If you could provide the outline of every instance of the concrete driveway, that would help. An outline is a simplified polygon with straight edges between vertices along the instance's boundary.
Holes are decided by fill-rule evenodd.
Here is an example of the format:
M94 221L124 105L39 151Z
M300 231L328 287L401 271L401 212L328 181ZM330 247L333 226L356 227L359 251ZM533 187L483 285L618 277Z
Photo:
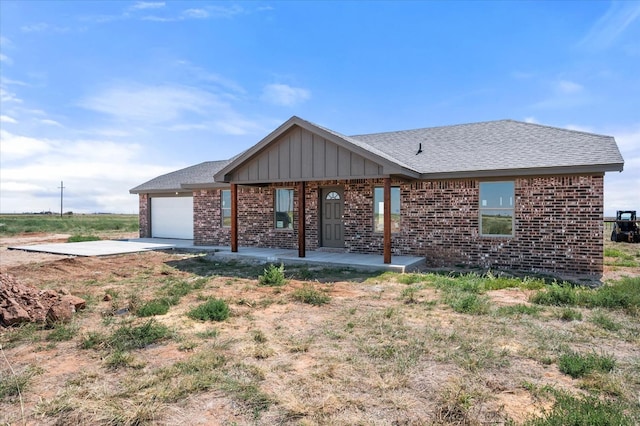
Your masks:
M176 247L174 244L126 241L106 240L70 243L58 243L17 246L8 247L9 250L20 250L55 254L79 256L102 256L131 253L155 250L172 249Z

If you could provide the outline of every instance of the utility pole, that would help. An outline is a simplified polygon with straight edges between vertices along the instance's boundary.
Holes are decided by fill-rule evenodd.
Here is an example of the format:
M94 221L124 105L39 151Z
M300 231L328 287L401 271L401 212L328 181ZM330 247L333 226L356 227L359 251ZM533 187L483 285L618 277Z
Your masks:
M65 187L63 185L63 181L61 181L61 184L59 188L60 190L60 216L62 219L63 215L63 192Z

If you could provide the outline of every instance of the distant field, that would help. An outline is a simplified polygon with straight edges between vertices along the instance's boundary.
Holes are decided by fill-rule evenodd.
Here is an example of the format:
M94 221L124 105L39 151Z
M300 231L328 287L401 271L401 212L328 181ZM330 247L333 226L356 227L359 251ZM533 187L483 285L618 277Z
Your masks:
M114 232L135 232L139 230L138 221L138 215L96 214L87 215L79 214L59 216L60 215L43 215L39 214L35 215L23 214L2 214L0 217L0 236L10 236L25 233L54 233L83 234L85 235L97 233Z

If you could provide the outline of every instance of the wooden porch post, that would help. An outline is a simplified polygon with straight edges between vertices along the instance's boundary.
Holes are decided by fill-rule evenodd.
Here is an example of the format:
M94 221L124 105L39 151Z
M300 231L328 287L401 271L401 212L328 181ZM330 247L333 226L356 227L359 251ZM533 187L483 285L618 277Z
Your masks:
M390 264L391 262L391 193L391 178L384 178L384 193L383 197L384 203L384 215L383 219L384 223L384 235L383 239L384 251L384 264Z
M237 184L231 183L231 252L238 252L238 209L237 202L238 204L237 188Z
M306 206L305 183L306 182L302 181L298 183L298 253L299 258L304 258L306 255L306 214L305 216Z

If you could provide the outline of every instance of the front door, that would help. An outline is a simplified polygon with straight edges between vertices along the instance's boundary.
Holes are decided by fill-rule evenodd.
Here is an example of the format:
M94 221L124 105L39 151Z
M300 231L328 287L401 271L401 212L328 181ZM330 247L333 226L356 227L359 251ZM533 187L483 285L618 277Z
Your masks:
M322 247L344 248L344 230L343 215L344 207L343 192L342 188L323 188L321 204L322 210Z

